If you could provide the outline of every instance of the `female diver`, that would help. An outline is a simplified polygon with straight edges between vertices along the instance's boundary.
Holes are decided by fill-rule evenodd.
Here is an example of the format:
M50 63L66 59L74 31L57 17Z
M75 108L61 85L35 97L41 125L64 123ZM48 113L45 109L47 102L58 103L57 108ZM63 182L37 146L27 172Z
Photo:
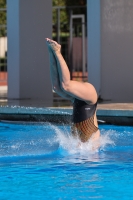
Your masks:
M48 38L46 38L46 42L48 49L50 60L50 70L52 86L54 91L59 95L71 101L73 104L72 134L77 135L78 135L80 139L82 142L86 142L90 139L97 142L100 136L100 132L98 128L98 124L96 115L97 99L97 94L95 89L93 85L87 82L81 82L70 80L70 73L67 65L61 53L61 45L60 45L56 42Z

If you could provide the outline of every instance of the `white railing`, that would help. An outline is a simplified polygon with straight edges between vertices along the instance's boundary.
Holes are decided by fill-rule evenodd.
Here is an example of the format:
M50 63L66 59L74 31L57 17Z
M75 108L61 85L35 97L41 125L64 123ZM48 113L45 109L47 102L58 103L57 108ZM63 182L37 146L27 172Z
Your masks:
M53 39L58 40L56 41L62 45L62 53L65 59L68 64L72 79L85 80L85 82L88 78L87 77L87 61L86 56L87 58L87 53L86 51L87 47L86 43L87 37L86 29L85 12L82 12L87 8L84 6L77 6L67 7L63 6L59 7L55 6L57 7L53 7L54 17L56 12L56 21L54 25L53 26ZM65 18L64 16L66 11L67 18L66 16ZM62 18L62 12L64 12L63 16ZM66 19L62 20L63 17Z

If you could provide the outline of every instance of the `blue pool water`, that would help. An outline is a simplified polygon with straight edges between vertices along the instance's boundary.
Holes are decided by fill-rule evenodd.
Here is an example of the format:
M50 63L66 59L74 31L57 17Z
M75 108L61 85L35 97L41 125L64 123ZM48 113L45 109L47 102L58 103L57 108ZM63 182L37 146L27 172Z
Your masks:
M35 200L56 199L60 200L65 199L73 200L84 199L100 199L113 200L117 199L126 200L133 199L133 127L105 125L100 125L101 136L100 141L100 150L92 151L93 144L90 142L79 145L79 141L70 135L70 126L57 126L50 124L43 123L37 124L22 124L0 123L0 200L12 200L16 199L23 200Z

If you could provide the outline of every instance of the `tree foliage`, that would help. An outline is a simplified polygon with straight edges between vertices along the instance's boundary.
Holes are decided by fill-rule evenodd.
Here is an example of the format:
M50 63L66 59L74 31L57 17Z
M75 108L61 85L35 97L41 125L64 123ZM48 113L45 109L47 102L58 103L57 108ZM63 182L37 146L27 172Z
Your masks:
M53 6L85 6L86 4L86 0L53 0Z
M66 0L52 0L53 6L66 6L65 1Z
M6 26L5 28L6 24L6 11L2 9L5 8L6 8L6 0L0 0L0 37L1 37L6 35Z
M0 0L0 8L5 8L6 6L6 0Z

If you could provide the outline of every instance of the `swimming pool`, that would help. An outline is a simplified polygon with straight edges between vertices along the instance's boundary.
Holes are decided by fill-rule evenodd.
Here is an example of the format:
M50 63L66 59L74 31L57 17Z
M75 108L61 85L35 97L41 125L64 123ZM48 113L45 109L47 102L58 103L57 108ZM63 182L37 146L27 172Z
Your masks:
M48 199L107 199L111 200L116 199L133 199L133 195L132 191L133 187L133 127L123 126L100 125L101 135L101 146L99 151L91 151L92 145L91 143L87 143L79 147L76 142L79 142L70 135L70 126L57 125L59 126L46 123L35 124L17 124L0 122L0 175L1 179L0 184L0 199L5 200L24 199L28 200L37 199L41 200Z

